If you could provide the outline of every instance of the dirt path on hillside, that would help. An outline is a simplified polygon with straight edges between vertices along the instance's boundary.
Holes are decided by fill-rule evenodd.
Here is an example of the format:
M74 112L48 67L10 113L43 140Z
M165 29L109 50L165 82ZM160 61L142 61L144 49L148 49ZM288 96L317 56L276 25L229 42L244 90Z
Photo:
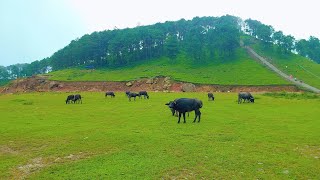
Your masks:
M320 93L320 90L301 81L298 81L294 79L280 70L258 54L251 48L247 46L245 46L246 49L251 56L258 60L263 64L265 65L272 70L288 81L289 81L296 85L305 89L316 93Z

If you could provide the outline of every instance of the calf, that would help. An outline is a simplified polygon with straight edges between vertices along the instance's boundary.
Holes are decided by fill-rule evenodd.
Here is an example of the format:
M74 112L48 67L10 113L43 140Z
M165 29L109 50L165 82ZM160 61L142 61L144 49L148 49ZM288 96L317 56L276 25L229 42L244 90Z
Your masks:
M108 95L112 97L113 99L115 96L114 92L106 92L105 95L106 98Z
M131 101L131 97L135 98L134 99L135 102L136 97L139 96L140 97L138 93L130 92L128 95L129 101Z
M245 101L246 101L254 103L254 98L251 94L250 92L241 92L239 93L238 94L238 104L241 104L242 102L243 99L245 103Z
M202 108L203 104L201 100L195 99L185 98L181 98L175 100L169 104L170 103L165 104L167 105L174 110L178 112L179 112L179 116L178 123L180 123L181 115L182 114L184 119L184 123L186 123L185 117L185 113L188 112L195 111L195 118L193 122L195 122L198 116L199 118L198 122L200 122L201 114L200 110L198 109Z
M211 98L212 101L214 101L214 97L213 93L208 93L208 98L209 102Z
M74 97L73 102L76 103L80 103L80 101L82 105L82 101L81 96L80 94L78 94L74 95Z
M144 98L145 100L146 98L149 99L149 96L147 92L145 91L140 91L139 93L139 97L140 99L143 94Z
M68 95L66 100L66 104L69 104L71 102L72 104L74 97L74 95Z

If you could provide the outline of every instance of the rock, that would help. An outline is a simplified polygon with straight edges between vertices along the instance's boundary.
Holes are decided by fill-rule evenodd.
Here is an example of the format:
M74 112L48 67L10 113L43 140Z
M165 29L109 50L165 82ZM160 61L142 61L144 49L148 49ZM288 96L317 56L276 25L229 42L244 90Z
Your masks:
M154 79L152 78L151 78L147 80L146 83L147 84L153 84L154 83Z
M59 83L57 83L54 81L53 81L49 83L49 89L53 89L54 88L59 87Z
M194 84L190 83L186 83L182 85L181 90L184 92L194 92L196 87Z
M44 79L38 79L38 82L41 84L45 83L47 81Z
M134 84L132 82L128 82L127 81L126 86L130 87Z
M158 78L154 78L153 80L153 84L157 84L157 83L159 79Z
M163 89L166 90L168 90L172 85L168 83L167 83L163 85Z
M165 83L170 83L171 78L169 77L165 77L164 80Z

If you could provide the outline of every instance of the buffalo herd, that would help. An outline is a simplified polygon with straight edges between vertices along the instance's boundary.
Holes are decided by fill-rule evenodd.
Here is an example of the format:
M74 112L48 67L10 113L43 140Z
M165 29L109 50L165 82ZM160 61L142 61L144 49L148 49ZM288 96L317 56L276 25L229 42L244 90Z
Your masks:
M195 117L193 122L196 122L197 118L199 123L201 118L201 114L200 110L203 106L203 105L202 101L196 98L178 98L165 104L169 107L170 111L171 109L172 116L177 115L178 117L178 123L180 123L181 116L183 116L184 122L185 124L186 122L185 113L186 115L187 112L189 117L189 112L195 111ZM238 99L237 101L239 105L243 102L254 103L254 98L250 92L239 92L238 95ZM147 91L141 91L137 93L128 91L126 91L125 94L128 98L130 102L133 97L135 102L136 98L137 97L142 98L143 95L144 99L149 99L149 95L148 95ZM76 94L74 95L68 95L66 100L66 104L67 104L74 103L72 104L81 103L82 105L82 99L80 94ZM208 96L208 101L214 101L215 99L214 94L210 92L206 95ZM105 97L110 96L113 98L115 97L115 93L111 91L109 91L105 93Z

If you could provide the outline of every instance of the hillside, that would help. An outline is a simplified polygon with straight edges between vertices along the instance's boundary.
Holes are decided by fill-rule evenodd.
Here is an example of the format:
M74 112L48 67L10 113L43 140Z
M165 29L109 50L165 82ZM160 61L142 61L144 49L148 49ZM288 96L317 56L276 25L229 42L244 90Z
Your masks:
M91 70L87 70L79 68L75 68L57 71L50 73L50 80L69 81L128 81L138 79L142 77L168 76L175 80L203 84L237 85L276 85L291 84L284 80L252 59L245 51L243 48L238 49L236 59L227 60L226 62L213 62L202 65L193 64L187 61L185 56L178 57L175 63L171 63L169 58L160 58L138 65L120 68L108 68Z
M269 62L273 64L286 74L290 75L298 80L301 80L306 83L317 88L320 88L320 65L313 61L309 59L296 54L290 53L291 54L282 55L278 53L277 48L276 46L275 46L271 48L263 48L263 46L259 43L257 43L251 47L261 55L265 57Z
M190 82L199 84L238 85L287 85L292 83L283 79L279 75L265 67L261 62L252 60L243 46L251 46L255 51L277 67L283 72L291 77L316 87L320 89L320 65L315 62L320 62L320 40L312 36L307 40L295 40L293 36L284 34L280 31L275 31L273 27L251 19L243 20L238 17L228 15L219 17L196 17L191 20L168 21L164 23L157 23L153 25L139 26L132 28L109 30L87 34L70 42L70 44L55 52L52 56L39 61L35 61L30 64L19 64L6 67L0 67L0 80L4 81L24 77L28 77L49 72L50 80L63 81L130 81L142 78L148 78L162 76L171 77L174 81Z

